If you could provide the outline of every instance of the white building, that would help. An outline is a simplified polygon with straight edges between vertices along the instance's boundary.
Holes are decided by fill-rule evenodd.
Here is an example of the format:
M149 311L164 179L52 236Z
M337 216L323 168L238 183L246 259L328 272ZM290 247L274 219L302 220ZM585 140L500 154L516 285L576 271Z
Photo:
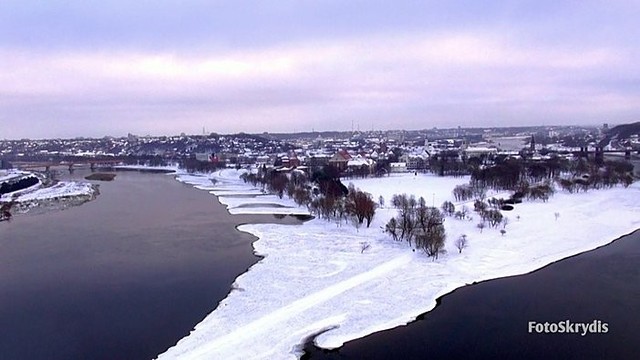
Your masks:
M390 163L390 172L394 173L398 173L407 172L407 163L403 162L394 162Z

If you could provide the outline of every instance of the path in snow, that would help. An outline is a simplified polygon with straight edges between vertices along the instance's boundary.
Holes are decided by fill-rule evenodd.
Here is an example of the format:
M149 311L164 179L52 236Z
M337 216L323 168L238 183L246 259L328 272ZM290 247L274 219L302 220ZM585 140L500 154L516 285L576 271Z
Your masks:
M286 305L256 320L237 328L223 336L207 341L206 344L190 351L180 354L180 358L221 358L222 354L226 356L252 339L260 338L262 334L271 332L275 329L281 328L283 323L289 319L305 311L331 299L351 289L380 277L410 262L412 258L411 254L397 257L365 272L341 281Z

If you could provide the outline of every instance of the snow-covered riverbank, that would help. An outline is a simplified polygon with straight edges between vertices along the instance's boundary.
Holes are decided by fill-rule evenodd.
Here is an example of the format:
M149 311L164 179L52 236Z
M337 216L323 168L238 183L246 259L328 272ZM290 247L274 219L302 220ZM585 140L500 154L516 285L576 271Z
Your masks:
M40 210L64 208L70 206L78 205L95 198L99 193L97 186L87 182L67 181L61 181L53 184L50 179L39 173L15 170L11 170L5 174L0 174L0 180L7 181L18 178L37 178L38 182L33 185L23 189L3 194L0 198L0 203L4 203L13 202L12 211L19 213L30 212L37 209Z
M78 205L94 199L99 194L98 187L90 183L70 181L61 181L52 186L46 187L37 186L3 196L2 202L6 202L12 200L14 201L13 209L19 213L29 212L35 209L55 209Z
M560 259L601 246L640 227L640 183L625 189L621 187L578 194L558 193L547 202L527 202L515 205L515 210L503 213L511 219L504 236L496 229L485 228L481 234L476 222L447 218L445 225L447 232L446 254L435 261L420 252L414 252L404 243L395 242L380 229L396 211L389 208L379 209L371 227L357 230L349 225L340 226L317 219L295 227L272 224L244 225L239 228L260 238L254 243L255 253L266 257L236 279L234 291L184 339L161 355L161 359L196 359L205 358L228 359L296 359L299 344L307 337L321 333L315 340L320 347L335 348L347 341L413 321L418 315L433 309L437 298L469 283L530 272ZM289 200L259 195L259 191L238 179L239 171L225 170L214 175L215 183L207 176L178 175L179 180L219 195L230 211L240 208L243 212L290 211L296 206ZM380 194L389 202L392 194L405 193L421 196L438 206L445 200L453 200L451 191L455 185L467 182L467 178L443 178L427 175L406 174L376 179L353 180L356 186L373 194L376 200ZM452 242L461 234L468 234L469 246L460 255ZM275 203L284 207L260 206ZM370 245L363 253L363 243Z

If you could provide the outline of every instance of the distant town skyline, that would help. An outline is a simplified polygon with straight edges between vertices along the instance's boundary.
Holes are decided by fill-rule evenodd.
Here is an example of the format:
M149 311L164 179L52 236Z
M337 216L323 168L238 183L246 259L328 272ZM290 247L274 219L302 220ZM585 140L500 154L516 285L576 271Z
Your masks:
M621 124L640 120L640 71L634 60L640 57L640 29L637 25L640 4L621 0L568 2L542 1L449 1L262 1L129 1L86 2L10 0L0 3L0 138L35 138L124 136L128 133L158 135L210 133L351 130L352 122L363 130L375 130L505 126Z

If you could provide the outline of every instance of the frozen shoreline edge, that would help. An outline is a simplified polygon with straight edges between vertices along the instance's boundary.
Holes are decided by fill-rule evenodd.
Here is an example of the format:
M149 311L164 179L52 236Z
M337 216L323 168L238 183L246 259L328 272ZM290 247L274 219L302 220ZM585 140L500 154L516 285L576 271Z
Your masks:
M589 248L583 249L577 252L568 253L549 261L541 260L522 265L523 269L506 273L495 277L479 278L471 283L457 284L452 281L450 285L437 293L429 299L425 299L424 303L429 305L420 310L409 313L380 325L366 329L356 336L342 339L331 339L333 343L325 344L320 338L328 331L323 331L312 337L314 345L318 348L330 351L338 349L348 342L354 340L363 338L374 333L391 329L401 326L407 325L417 320L420 316L424 316L436 308L442 298L452 293L461 288L499 279L527 275L543 269L556 263L609 245L640 230L640 228L636 228L618 236L612 240L607 239L602 241L590 243ZM252 244L254 248L254 254L261 258L258 262L250 267L247 271L248 272L270 254L259 252L255 249L255 244L266 235L259 232L248 229L252 224L238 225L238 230L251 234L257 238ZM302 348L304 343L298 344L293 348ZM304 336L300 341L308 340L309 336ZM304 353L296 353L299 359ZM546 257L552 257L551 254Z
M409 325L414 322L423 320L426 315L440 306L444 298L452 295L458 290L468 286L473 286L480 285L487 282L502 279L529 275L545 269L557 263L591 252L599 250L625 238L640 232L640 227L628 233L621 235L607 243L598 246L592 249L579 252L556 260L533 270L523 273L502 276L476 281L459 286L439 296L435 300L435 305L430 309L418 315L404 324L397 325L386 328L382 328L366 334L362 336L345 341L341 346L335 347L324 347L319 345L315 340L331 329L326 330L312 336L307 336L305 343L301 344L300 349L302 349L301 356L307 354L304 350L308 345L312 345L321 351L334 352L338 352L341 347L348 342L364 338L379 332L393 329L399 326Z

